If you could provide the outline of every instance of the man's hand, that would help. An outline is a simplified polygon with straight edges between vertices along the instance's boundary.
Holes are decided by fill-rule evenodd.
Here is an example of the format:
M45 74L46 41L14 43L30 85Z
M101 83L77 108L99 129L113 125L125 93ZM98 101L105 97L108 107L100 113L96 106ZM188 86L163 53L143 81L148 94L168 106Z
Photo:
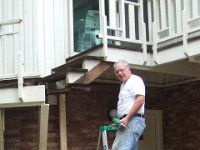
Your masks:
M119 121L126 126L127 126L129 122L127 118L127 117L124 118Z

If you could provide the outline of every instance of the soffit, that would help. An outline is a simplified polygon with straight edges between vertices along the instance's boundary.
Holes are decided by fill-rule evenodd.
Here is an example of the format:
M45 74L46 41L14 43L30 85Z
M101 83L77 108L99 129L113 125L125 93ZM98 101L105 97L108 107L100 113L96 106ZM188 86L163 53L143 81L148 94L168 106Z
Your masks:
M141 69L138 67L134 69L132 69L133 73L142 77L146 85L153 86L164 87L193 82L200 80L200 63L197 63L191 62L188 60L181 60L181 61L154 67L152 68L148 68L141 67ZM107 82L119 82L115 76L115 75L113 72L113 68L110 68L110 69L102 74L96 81Z

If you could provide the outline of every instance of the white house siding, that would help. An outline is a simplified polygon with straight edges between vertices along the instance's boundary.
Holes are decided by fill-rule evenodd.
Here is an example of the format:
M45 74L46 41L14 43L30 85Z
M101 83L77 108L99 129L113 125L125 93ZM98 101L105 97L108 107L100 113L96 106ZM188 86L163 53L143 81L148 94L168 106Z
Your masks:
M21 51L24 64L24 76L27 77L40 76L44 76L50 74L51 69L64 63L66 58L67 50L67 27L66 23L67 18L66 1L64 0L0 0L0 22L4 21L13 20L21 18L23 21L19 24L12 25L0 26L0 34L3 34L8 32L19 31L21 30L20 34L1 35L0 38L0 79L11 78L17 77L18 67L18 52Z

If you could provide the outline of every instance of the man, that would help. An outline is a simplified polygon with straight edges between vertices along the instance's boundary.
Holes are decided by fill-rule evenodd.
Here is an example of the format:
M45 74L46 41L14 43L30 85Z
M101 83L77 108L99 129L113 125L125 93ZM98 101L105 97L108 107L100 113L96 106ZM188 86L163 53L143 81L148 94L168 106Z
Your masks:
M120 122L124 124L128 128L120 129L117 131L115 139L112 146L112 150L137 150L138 148L138 142L140 137L143 133L146 126L144 117L145 93L145 87L143 81L140 77L133 74L132 73L130 68L127 62L123 60L120 60L114 64L114 70L117 77L122 83L121 84L120 91L118 96L117 111L118 117L120 118Z

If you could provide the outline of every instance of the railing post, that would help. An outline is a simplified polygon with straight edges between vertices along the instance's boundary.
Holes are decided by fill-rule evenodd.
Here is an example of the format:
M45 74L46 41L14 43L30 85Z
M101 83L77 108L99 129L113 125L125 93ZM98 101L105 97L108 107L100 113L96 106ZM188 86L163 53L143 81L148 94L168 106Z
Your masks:
M18 69L17 67L18 73L18 97L21 102L23 102L23 83L24 85L23 77L24 67L23 52L24 48L23 44L24 46L23 42L24 43L23 39L24 41L23 28L22 22L23 21L19 22L19 28L20 30L18 36L19 34L19 43L18 58Z
M167 27L166 14L166 3L165 2L167 1L163 0L160 0L160 8L162 8L161 12L160 10L161 15L160 13L161 17L161 29L165 29ZM158 11L159 12L154 12L156 13L160 12Z
M192 16L193 18L197 18L198 16L198 5L199 7L198 2L200 0L194 0L190 1L192 2Z
M158 46L157 44L158 38L158 29L160 28L159 25L159 19L158 21L159 17L159 14L156 12L159 12L159 9L158 0L155 0L153 4L154 11L154 15L153 28L153 62L156 64L158 64L157 50Z
M103 55L106 59L107 55L108 44L107 39L107 18L105 14L105 1L103 0L99 0L99 4L100 16L100 33L99 38L102 38L103 46Z
M18 96L20 101L23 102L23 70L22 72L23 68L22 54L20 50L18 53L18 65L19 63L18 68Z
M125 5L124 0L119 0L119 7L120 21L120 28L122 29L121 33L120 33L122 38L125 38L126 37L125 22L125 7L124 9Z
M117 13L116 8L116 0L109 0L109 26L116 27L117 27L116 24L116 11Z
M169 0L167 1L168 5L168 21L169 31L169 35L173 35L171 34L175 33L175 24L173 20L173 17L171 16L175 16L173 14L173 7L172 0Z
M152 23L153 19L152 18L153 14L152 13L152 2L153 1L149 0L147 2L148 17L148 27L149 31L148 29L149 35L149 43L152 44L153 42L153 35L152 28L153 30Z
M188 0L184 0L183 3L184 1L184 9L182 13L183 19L183 47L184 53L186 57L189 57L188 50L189 52L188 47L188 40L187 42L188 36L188 30L189 30L188 26L188 22L189 14L187 13L189 13L188 9L188 5L186 4L188 4Z
M130 39L131 39L135 40L136 38L136 34L135 25L136 27L135 23L135 19L134 20L129 22L129 31ZM129 10L128 8L129 12L129 20L133 20L131 19L135 18L135 7L134 5L129 5Z
M144 10L143 4L143 0L141 0L139 1L140 5L139 10L140 10L139 14L140 24L141 22L141 27L139 27L139 31L142 38L142 42L143 54L143 60L144 58L143 64L144 66L147 62L147 46L146 31L146 25L144 21L144 17L143 8Z
M182 31L181 27L182 19L181 14L182 16L181 11L181 0L177 0L175 1L176 5L175 3L176 9L176 24L177 22L176 29L177 33L181 33Z
M107 39L108 41L107 36L107 18L105 15L101 17L103 17L103 27L104 25L103 30L103 47L104 51L103 54L106 59L107 55L108 43Z

